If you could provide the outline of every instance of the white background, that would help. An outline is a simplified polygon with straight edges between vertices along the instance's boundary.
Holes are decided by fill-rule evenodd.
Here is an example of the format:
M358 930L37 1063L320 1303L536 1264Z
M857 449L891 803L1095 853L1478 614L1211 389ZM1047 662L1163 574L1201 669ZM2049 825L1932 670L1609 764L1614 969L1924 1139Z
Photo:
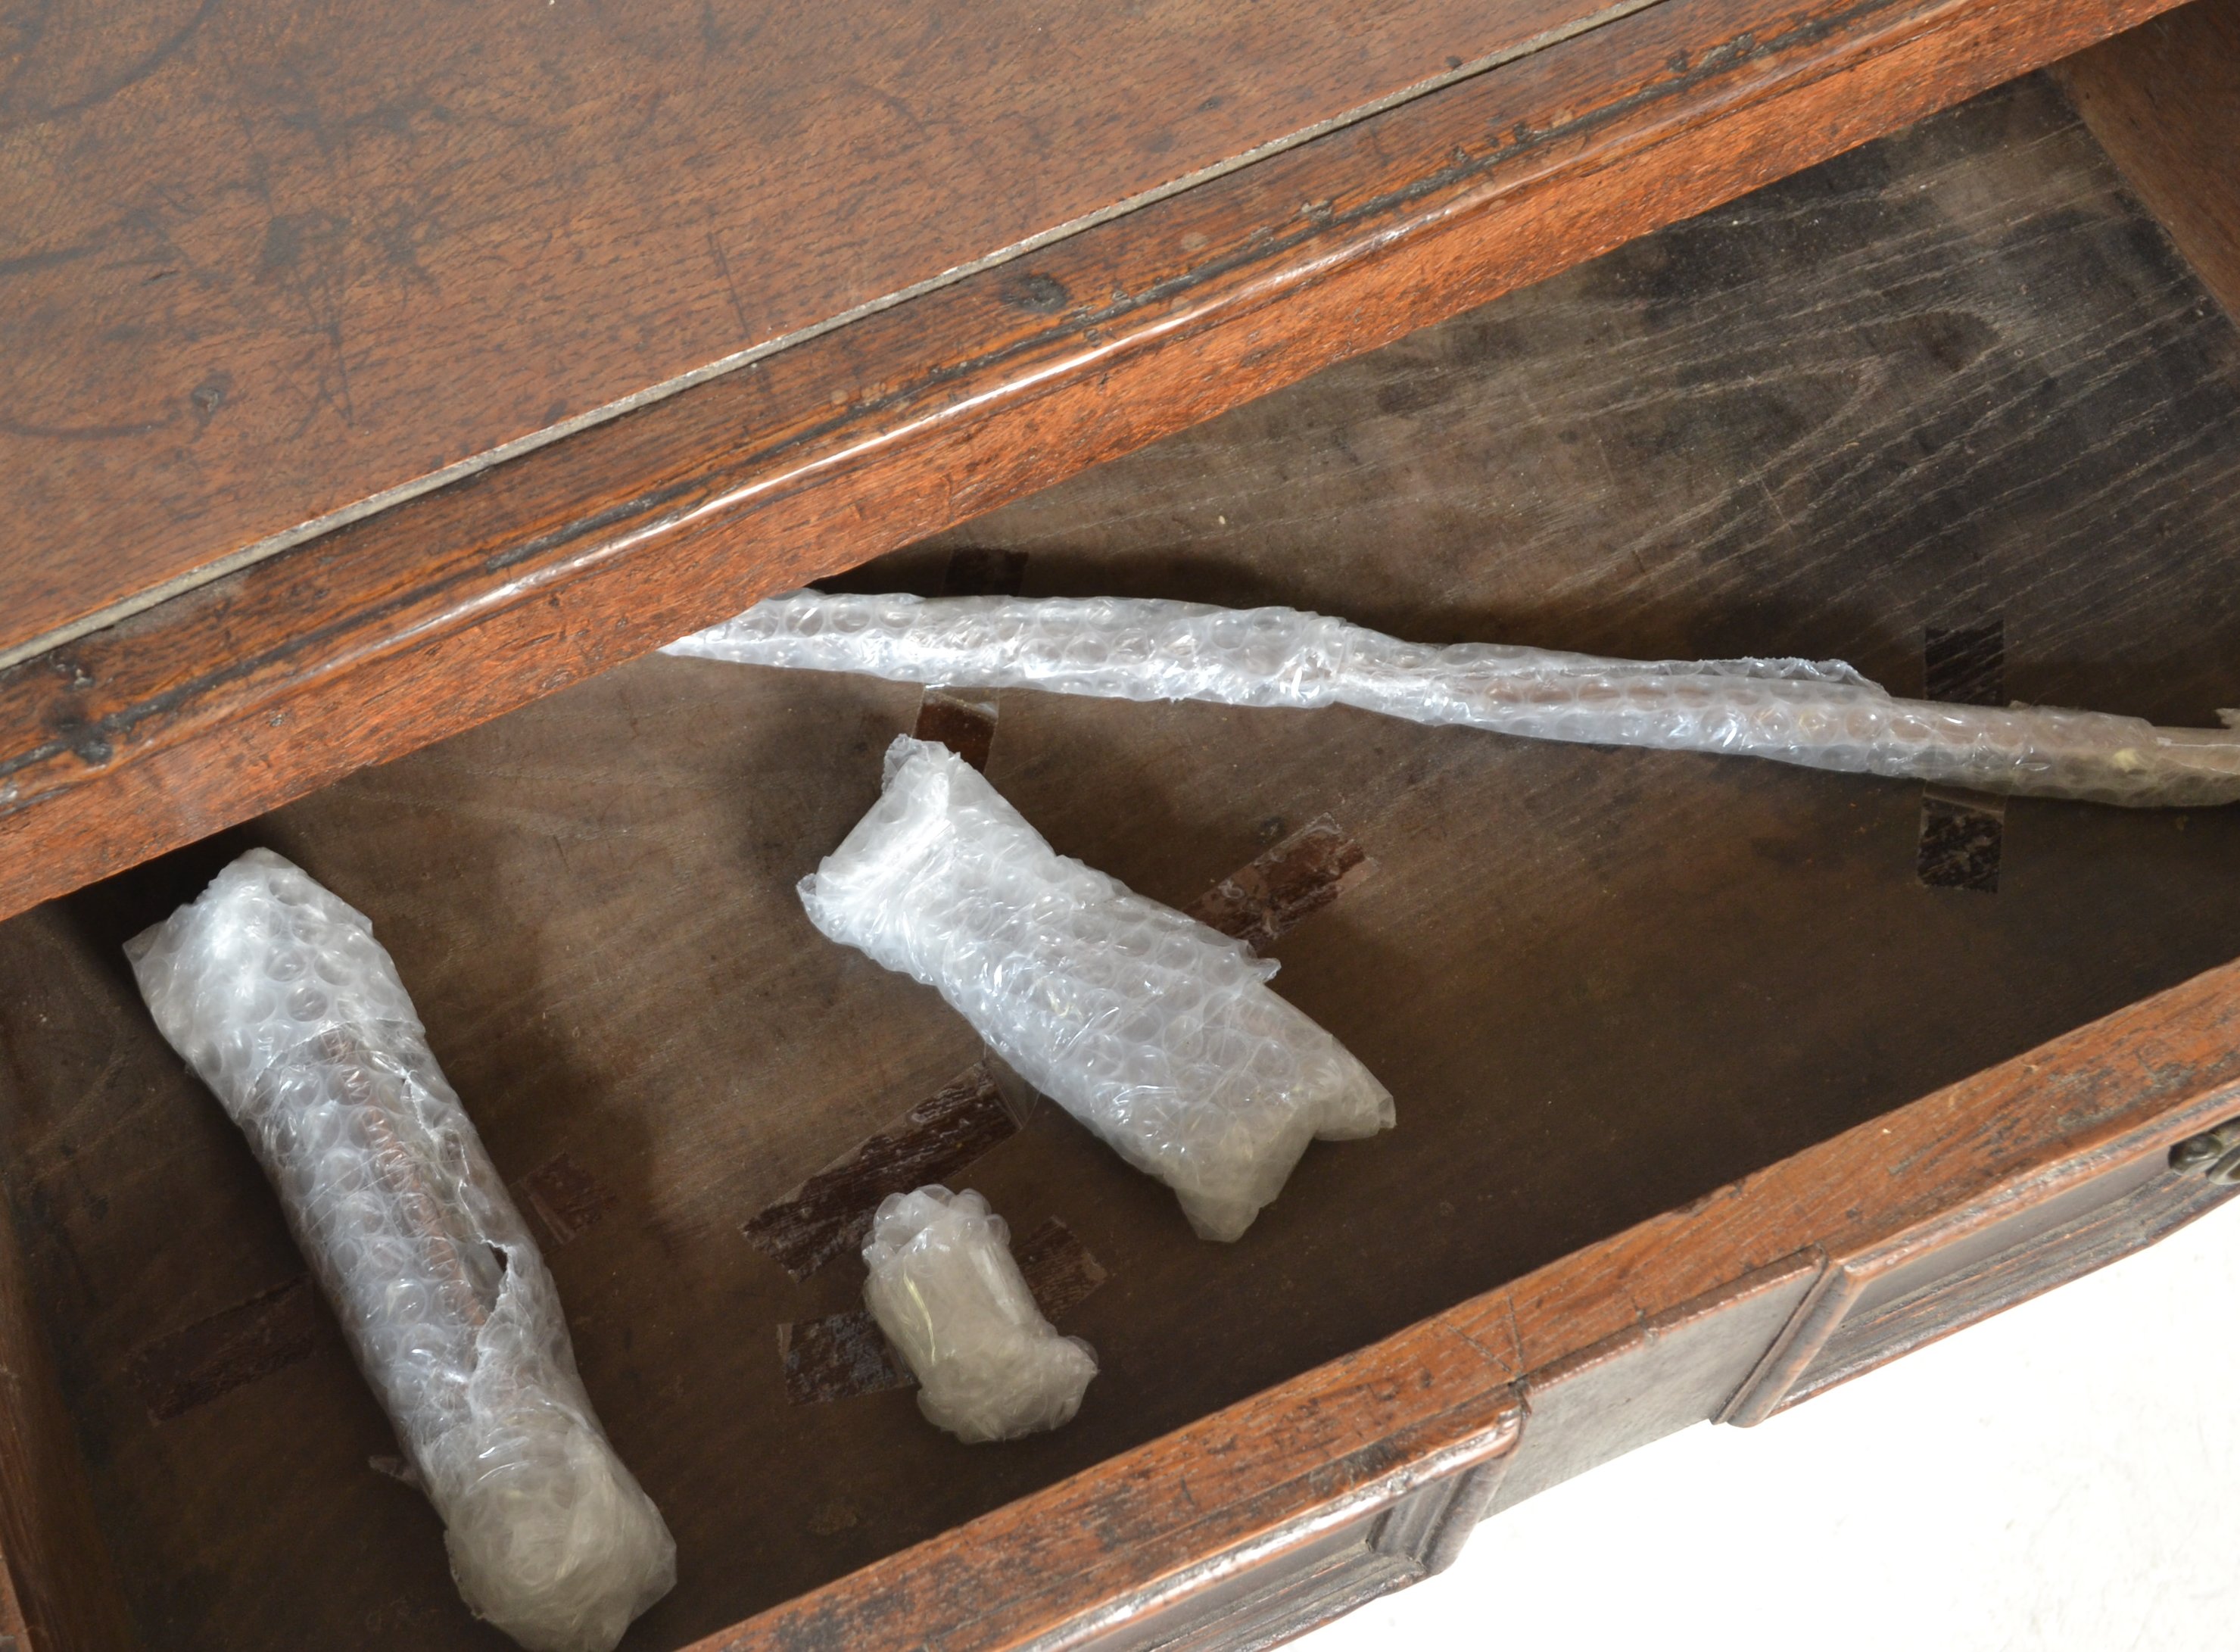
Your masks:
M1481 1526L1453 1569L1294 1642L1302 1652L1372 1652L1478 1647L1810 1652L2240 1652L2240 1201L2143 1252L1858 1379L1752 1429L1697 1426L1549 1491Z

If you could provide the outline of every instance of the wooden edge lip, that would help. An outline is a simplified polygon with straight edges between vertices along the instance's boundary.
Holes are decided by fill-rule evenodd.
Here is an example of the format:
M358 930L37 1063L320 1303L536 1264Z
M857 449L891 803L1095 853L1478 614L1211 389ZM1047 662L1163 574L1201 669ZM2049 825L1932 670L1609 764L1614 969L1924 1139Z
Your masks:
M1108 1633L1132 1621L1183 1604L1215 1584L1304 1544L1323 1534L1385 1513L1410 1492L1509 1457L1521 1436L1524 1412L1513 1396L1498 1390L1489 1398L1487 1425L1470 1437L1408 1462L1378 1477L1275 1525L1229 1549L1159 1575L1121 1603L1097 1606L1017 1644L1023 1652L1057 1652Z
M1533 1389L1568 1380L1723 1307L1807 1274L1818 1275L1825 1265L1825 1253L1813 1245L1744 1272L1730 1281L1652 1315L1643 1315L1637 1322L1581 1349L1563 1355L1523 1374L1517 1383L1530 1417Z
M1490 1514L1517 1455L1514 1441L1509 1449L1450 1478L1451 1490L1437 1513L1436 1522L1413 1555L1425 1577L1435 1575L1450 1568L1460 1555L1473 1531ZM1397 1509L1381 1516L1375 1543L1381 1551L1399 1552L1387 1549L1383 1529L1397 1518Z
M1944 1243L2039 1199L2167 1147L2232 1113L2240 1077L2231 1076L2229 1029L2240 1016L2240 963L2215 969L1868 1122L1734 1185L1732 1197L1703 1199L1468 1301L1350 1356L702 1641L690 1652L759 1652L843 1646L1016 1649L1054 1652L1200 1592L1243 1568L1393 1504L1408 1493L1512 1450L1528 1428L1533 1386L1588 1369L1739 1296L1809 1273L1814 1283L1717 1420L1748 1425L1778 1410L1864 1289L1870 1260L1908 1255L1930 1234ZM1223 1439L1273 1437L1290 1417L1303 1420L1338 1447L1299 1472L1243 1484L1211 1510L1152 1527L1143 1542L1090 1555L1081 1569L1028 1597L980 1611L976 1556L1012 1554L1019 1535L1103 1501L1157 1506L1192 1451ZM1507 1363L1467 1328L1492 1322L1528 1290L1557 1301L1560 1323L1596 1324L1598 1306L1632 1304L1630 1321L1537 1360ZM1687 1251L1715 1280L1659 1307L1658 1259ZM1330 1426L1366 1397L1390 1407L1410 1393L1389 1425L1369 1437ZM1890 1179L1857 1186L1862 1154L1880 1155ZM2067 1115L2044 1108L2047 1095L2070 1099ZM1334 1484L1328 1470L1343 1462L1357 1473ZM1772 1261L1751 1260L1783 1239ZM2079 1101L2113 1085L2091 1108Z
M2057 1143L1985 1181L1968 1198L1942 1209L1919 1214L1908 1210L1883 1223L1864 1226L1830 1241L1838 1269L1858 1276L1862 1287L1883 1272L1993 1225L2008 1216L2139 1159L2161 1156L2177 1143L2240 1110L2240 1079L2208 1082L2153 1117L2086 1134L2074 1143ZM2123 1010L2068 1036L2071 1040L2106 1025L2128 1013ZM2158 998L2149 998L2133 1009L2155 1005Z
M1793 15L1770 0L1669 0L1078 234L1035 259L1097 296L1057 316L1025 317L1000 298L1005 270L984 272L342 529L0 675L0 917L618 663L774 590L887 550L1736 194L2166 10L2177 0L2090 0L2057 6L2001 0L1855 0ZM1803 109L1854 70L1886 86L1842 108ZM1773 142L1761 112L1799 97L1796 130ZM1270 300L1313 288L1325 294L1298 310ZM523 611L543 603L556 614L540 632ZM1218 233L1186 259L1194 224Z
M1713 1419L1717 1423L1753 1427L1772 1415L1855 1303L1865 1282L1840 1266L1829 1266L1824 1251L1819 1251L1821 1272L1790 1321L1730 1401Z
M1290 1381L803 1595L692 1643L684 1652L737 1652L848 1645L908 1610L907 1644L1057 1652L1145 1615L1181 1605L1231 1576L1342 1527L1374 1519L1418 1489L1507 1456L1520 1438L1524 1410L1503 1376L1434 1319ZM1207 1509L1173 1488L1188 1454L1215 1455L1230 1437L1267 1438L1287 1413L1321 1423L1360 1402L1363 1392L1400 1405L1405 1414L1389 1432L1346 1439L1336 1455L1315 1456ZM1017 1565L1020 1532L1080 1527L1085 1510L1117 1502L1144 1507L1162 1503L1179 1515L1124 1543L1085 1539L1078 1566L1024 1594L971 1595L957 1589L957 1555L976 1552ZM1463 1392L1446 1393L1426 1360L1442 1345L1483 1375Z
M1796 1391L1872 1282L1880 1276L2128 1163L2156 1157L2202 1128L2203 1121L2226 1118L2240 1102L2240 1080L2208 1084L2179 1107L2128 1129L2026 1162L1947 1208L1927 1216L1893 1220L1833 1242L1839 1249L1781 1334L1717 1422L1753 1427L1808 1396ZM1813 1387L1813 1395L1837 1384Z

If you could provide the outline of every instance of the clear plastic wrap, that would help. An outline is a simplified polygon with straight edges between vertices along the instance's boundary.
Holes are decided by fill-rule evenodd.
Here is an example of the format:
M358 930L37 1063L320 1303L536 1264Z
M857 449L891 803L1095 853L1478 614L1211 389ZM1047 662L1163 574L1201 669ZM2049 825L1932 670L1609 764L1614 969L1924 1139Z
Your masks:
M823 933L938 989L1006 1062L1135 1165L1170 1184L1201 1236L1233 1241L1277 1195L1310 1140L1365 1137L1393 1123L1391 1096L1337 1040L1265 986L1277 967L1242 944L1051 849L981 775L942 746L900 736L886 753L883 796L800 889L804 907Z
M1008 1227L978 1193L930 1185L886 1198L877 1210L863 1256L868 1269L865 1304L920 1383L918 1403L927 1419L969 1444L1003 1440L1060 1427L1074 1416L1098 1367L1087 1342L1059 1335L1042 1315L1010 1250Z
M428 1045L409 996L366 918L281 856L260 849L237 859L194 901L126 948L156 1023L247 1135L427 1494L442 1516L454 1575L469 1606L534 1652L605 1652L675 1581L675 1546L659 1513L610 1447L581 1383L554 1282Z
M849 596L803 591L769 600L732 620L671 644L667 652L752 663L856 672L909 682L974 689L1022 687L1103 697L1307 708L1342 703L1430 724L1461 723L1530 738L1746 755L1826 769L1919 779L1983 790L2137 806L2207 806L2240 800L2240 736L2230 729L2159 729L2135 717L2042 708L1993 708L1897 699L1842 663L1768 658L1706 662L1631 662L1501 645L1406 643L1339 619L1278 607L1237 610L1163 600Z

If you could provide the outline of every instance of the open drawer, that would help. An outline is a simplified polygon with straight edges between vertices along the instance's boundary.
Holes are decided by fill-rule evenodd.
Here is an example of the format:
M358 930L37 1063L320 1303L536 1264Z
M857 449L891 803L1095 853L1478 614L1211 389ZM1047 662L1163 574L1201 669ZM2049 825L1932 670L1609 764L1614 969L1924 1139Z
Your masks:
M1710 1416L1745 1423L2151 1240L2230 1196L2197 1141L2240 1113L2240 815L1988 801L1744 760L1537 744L1370 717L1003 695L983 707L871 680L653 657L624 666L1 924L0 1519L12 1634L37 1649L501 1648L459 1603L429 1505L378 1467L396 1450L238 1134L149 1024L119 949L250 844L279 849L373 917L494 1157L540 1230L594 1402L678 1539L680 1582L623 1642L641 1649L1260 1647L1440 1567L1479 1518L1658 1435ZM2230 227L2139 118L2141 80L2176 51L2240 77L2232 10L2199 12L1972 103L843 576L851 589L1142 594L1319 609L1426 641L1485 638L1641 657L1840 656L1901 693L2077 705L2196 724L2240 697L2240 356ZM977 1040L931 994L817 936L793 890L877 794L880 749L915 727L963 744L1054 845L1173 905L1227 914L1283 963L1278 989L1349 1044L1396 1093L1396 1131L1310 1151L1283 1196L1236 1245L1197 1241L1170 1199L1050 1105L983 1082ZM1060 1328L1095 1344L1103 1369L1072 1424L1028 1442L968 1449L927 1426L864 1331L848 1225L902 1168L983 1192L1009 1220Z

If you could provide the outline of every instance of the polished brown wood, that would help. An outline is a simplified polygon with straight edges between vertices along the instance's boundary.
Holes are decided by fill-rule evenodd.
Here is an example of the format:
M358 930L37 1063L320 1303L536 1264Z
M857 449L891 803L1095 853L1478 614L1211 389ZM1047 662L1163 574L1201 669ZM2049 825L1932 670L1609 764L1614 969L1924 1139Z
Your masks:
M147 601L334 515L910 291L1165 187L1634 9L1609 0L1392 0L1354 9L1290 0L1085 8L1034 0L856 0L839 29L823 6L771 0L638 0L622 13L580 0L490 9L405 0L310 10L277 0L49 0L0 46L0 516L10 561L0 656Z
M1365 716L1002 695L987 772L1055 844L1179 907L1215 888L1284 965L1277 986L1391 1083L1402 1124L1375 1141L1315 1147L1243 1242L1196 1241L1170 1199L1045 1103L962 1169L1034 1249L1062 1222L1104 1276L1063 1322L1097 1347L1103 1370L1068 1428L1000 1449L964 1449L924 1425L907 1389L792 1405L776 1329L855 1310L862 1276L844 1254L797 1280L740 1225L875 1138L979 1057L977 1040L928 992L814 935L791 889L874 796L880 749L923 716L912 686L659 658L639 661L0 926L0 1163L30 1315L47 1337L83 1486L142 1647L190 1652L362 1644L483 1652L498 1644L458 1606L431 1511L393 1477L395 1443L323 1309L298 1358L301 1262L240 1137L146 1022L119 949L250 842L286 851L373 916L499 1168L543 1222L584 1376L609 1429L677 1531L682 1575L630 1646L1259 1645L1437 1568L1476 1514L1762 1392L1774 1362L1883 1354L2143 1241L2218 1194L2162 1172L2170 1143L2237 1115L2240 815L2012 803L1997 894L1923 887L1917 869L1922 788L1756 763L1517 742ZM1532 642L1635 655L1842 655L1901 689L1953 685L1951 637L1997 625L2005 692L2191 722L2231 700L2240 638L2228 574L2240 540L2240 341L2057 94L2023 82L846 576L872 589L937 589L967 550L1003 555L1026 590L1306 603L1413 636ZM1837 1285L1883 1258L1891 1290L1846 1322L1823 1311Z
M757 1623L695 1642L695 1652L776 1644L800 1647L1067 1645L1088 1648L1263 1644L1413 1581L1453 1556L1447 1522L1475 1521L1497 1482L1499 1461L1515 1446L1522 1409L1489 1354L1438 1325L1428 1325L1245 1402L985 1518L974 1535L1010 1578L1005 1587L971 1595L979 1561L923 1547L874 1590L836 1590L790 1611L777 1642ZM1186 1495L1131 1495L1119 1488L1187 1486Z
M1752 1300L1794 1301L1797 1245L1837 1250L1938 1219L1964 1228L1990 1208L2023 1215L2139 1156L2160 1153L2230 1114L2240 1097L2240 966L2227 966L1798 1156L1435 1318L1432 1323L1482 1349L1530 1396L1545 1392L1555 1442L1534 1450L1541 1412L1529 1410L1511 1472L1552 1477L1722 1409L1714 1376L1734 1369L1770 1322L1746 1310ZM1098 1474L1037 1495L702 1643L694 1652L878 1652L886 1648L1097 1644L1077 1627L1087 1613L1113 1611L1109 1576L1085 1589L1045 1590L1025 1621L984 1607L1003 1595L1012 1545L1031 1533L1079 1522L1080 1499L1101 1490L1116 1513L1149 1496L1135 1476ZM1567 1417L1561 1393L1615 1368L1612 1393ZM1659 1342L1698 1323L1713 1334L1697 1347ZM1305 1387L1268 1396L1270 1403L1314 1403ZM1076 1546L1085 1559L1103 1548L1092 1538Z
M16 910L577 681L781 588L887 550L1842 150L2168 8L2169 0L1878 0L1798 9L1783 0L1665 0L837 330L319 538L0 674L0 912Z
M2090 127L2214 295L2236 316L2240 316L2240 169L2233 161L2240 153L2240 4L2232 0L2201 0L2063 63L2061 83Z

